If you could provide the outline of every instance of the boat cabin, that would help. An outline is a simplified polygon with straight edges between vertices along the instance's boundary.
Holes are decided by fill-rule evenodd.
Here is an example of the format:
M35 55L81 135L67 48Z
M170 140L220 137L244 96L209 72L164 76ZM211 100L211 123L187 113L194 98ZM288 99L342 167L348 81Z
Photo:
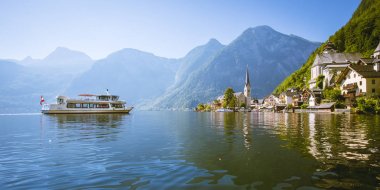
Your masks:
M96 95L96 100L101 101L118 101L119 97L120 96L110 95L98 95L97 97Z

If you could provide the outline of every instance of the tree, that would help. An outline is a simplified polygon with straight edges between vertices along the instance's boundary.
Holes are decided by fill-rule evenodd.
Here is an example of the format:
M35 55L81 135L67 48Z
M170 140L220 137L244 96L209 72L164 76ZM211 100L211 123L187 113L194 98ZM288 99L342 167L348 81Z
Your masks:
M234 100L235 102L233 102L234 105L235 103L237 101L233 99L235 99L236 99L234 95L234 91L233 89L229 87L229 88L226 89L224 95L223 102L222 106L223 104L223 108L230 107L232 107L229 105L233 105L231 103L232 100Z
M205 106L201 103L197 105L196 110L197 111L203 111L205 108Z
M245 109L246 105L244 102L240 104L240 107L244 107Z
M325 99L329 99L329 100L337 102L338 101L344 101L344 97L341 94L341 90L337 89L329 88L327 88L323 91L323 95Z
M361 97L357 99L357 103L358 107L357 108L360 113L379 113L380 111L380 100L379 98L369 97Z
M319 75L317 78L316 85L318 88L323 89L323 83L325 76L323 75Z
M237 104L237 100L235 96L233 96L233 97L229 103L228 102L228 107L231 108L235 109L233 108L235 108Z

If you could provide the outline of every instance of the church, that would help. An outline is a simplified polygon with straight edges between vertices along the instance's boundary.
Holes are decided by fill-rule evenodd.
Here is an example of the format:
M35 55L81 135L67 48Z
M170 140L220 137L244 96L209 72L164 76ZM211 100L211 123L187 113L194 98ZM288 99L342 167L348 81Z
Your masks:
M245 104L245 108L250 108L251 106L251 88L249 75L248 66L247 66L245 78L244 91L245 92L235 92L234 95L236 97L237 101L237 107L240 107L243 103ZM224 96L224 95L218 97L218 100L223 100Z

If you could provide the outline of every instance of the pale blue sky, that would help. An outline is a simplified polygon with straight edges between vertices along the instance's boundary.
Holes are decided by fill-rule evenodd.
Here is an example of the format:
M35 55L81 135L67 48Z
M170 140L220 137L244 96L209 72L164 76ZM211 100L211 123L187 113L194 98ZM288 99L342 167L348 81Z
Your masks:
M247 28L262 25L268 25L276 30L286 34L294 34L313 41L324 41L347 22L360 2L360 0L208 0L66 0L0 0L0 58L6 58L21 59L29 55L35 58L42 58L46 56L57 47L61 46L84 52L95 59L102 58L113 52L123 48L133 48L153 53L159 56L174 58L182 57L190 50L196 46L206 43L211 38L215 38L224 44L228 44Z

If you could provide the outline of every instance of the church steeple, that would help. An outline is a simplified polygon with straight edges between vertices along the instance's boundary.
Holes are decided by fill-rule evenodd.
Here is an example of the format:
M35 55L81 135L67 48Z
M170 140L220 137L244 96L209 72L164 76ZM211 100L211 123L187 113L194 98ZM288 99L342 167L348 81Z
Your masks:
M246 76L245 83L246 87L248 84L250 86L249 74L248 69L248 64L246 70Z

